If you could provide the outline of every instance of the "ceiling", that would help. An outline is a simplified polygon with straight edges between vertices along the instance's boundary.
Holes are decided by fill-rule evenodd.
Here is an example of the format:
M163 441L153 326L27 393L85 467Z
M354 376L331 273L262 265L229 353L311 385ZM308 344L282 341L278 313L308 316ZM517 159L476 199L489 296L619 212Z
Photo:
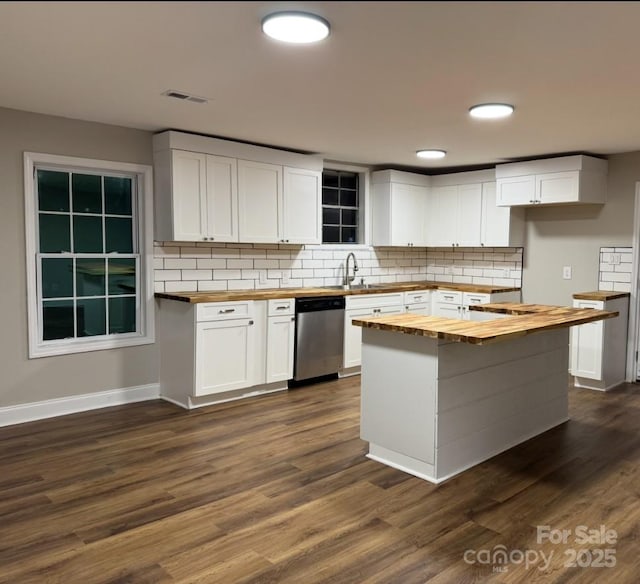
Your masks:
M0 7L0 106L155 131L171 128L317 153L327 159L378 166L413 167L429 172L560 153L586 152L603 155L640 149L639 2L1 2ZM331 22L332 34L326 41L310 46L288 46L269 39L260 32L261 17L282 8L317 12ZM511 119L491 122L471 119L466 112L471 105L489 101L513 103L517 109ZM211 98L203 105L171 99L160 95L169 88ZM422 161L415 157L416 149L439 148L449 151L443 161Z

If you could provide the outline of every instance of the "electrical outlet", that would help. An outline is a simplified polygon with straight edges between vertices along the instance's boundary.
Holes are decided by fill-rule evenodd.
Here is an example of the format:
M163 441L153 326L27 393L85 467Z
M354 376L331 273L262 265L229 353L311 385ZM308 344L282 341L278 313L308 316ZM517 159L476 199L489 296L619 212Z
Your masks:
M285 270L286 271L282 271L282 275L281 280L282 284L285 285L289 284L289 272Z
M260 271L259 274L259 284L264 285L266 285L267 281L267 278L266 271Z
M446 265L444 271L445 275L452 275L453 273L453 267L449 265Z
M619 253L612 253L611 256L611 264L616 265L620 264L621 262L621 254Z
M504 268L503 270L502 268L502 277L505 278L509 278L510 276L510 271L508 268Z
M570 280L572 277L572 267L570 266L563 266L563 270L562 275L563 279Z

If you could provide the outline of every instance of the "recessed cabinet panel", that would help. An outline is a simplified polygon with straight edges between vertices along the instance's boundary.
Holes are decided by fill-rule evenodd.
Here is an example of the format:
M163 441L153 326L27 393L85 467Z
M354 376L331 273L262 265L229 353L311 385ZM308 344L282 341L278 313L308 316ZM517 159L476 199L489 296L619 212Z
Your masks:
M247 319L236 320L205 322L197 323L196 336L196 365L195 396L201 396L246 387L253 385L252 374L251 350L253 346L252 328L253 322Z
M276 165L239 160L238 165L239 238L241 242L276 243L280 240L281 209L283 188L282 183L282 167Z
M284 197L283 212L284 220L282 238L288 243L321 243L321 193L322 173L315 171L284 167Z
M237 161L235 159L208 155L206 159L207 203L207 235L215 241L222 242L231 242L238 241Z
M270 383L289 380L293 377L293 359L294 353L295 319L294 315L285 315L283 316L273 316L268 318L267 333L267 357L266 382Z
M510 177L497 180L498 197L497 195L498 205L504 206L519 205L526 205L533 204L535 200L535 191L536 189L535 176L520 176L516 177Z
M463 247L477 247L480 243L482 200L482 184L470 184L458 186L458 203L456 233L456 244Z
M444 186L442 187L433 187L430 192L428 210L428 220L429 228L428 235L429 245L436 247L444 247L454 245L458 221L457 217L458 209L458 186Z
M570 202L578 200L579 175L578 171L567 171L569 172L549 173L536 176L536 200L543 204Z
M198 241L204 239L206 228L205 224L206 218L206 156L202 154L175 150L172 154L172 197L174 224L174 241Z

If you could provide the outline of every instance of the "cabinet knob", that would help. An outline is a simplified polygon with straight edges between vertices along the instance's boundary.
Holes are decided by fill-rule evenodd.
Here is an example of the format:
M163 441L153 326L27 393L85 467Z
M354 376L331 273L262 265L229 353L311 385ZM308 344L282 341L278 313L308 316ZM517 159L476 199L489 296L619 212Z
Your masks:
M253 319L252 321L251 319L248 323L248 325L253 325L254 323Z
M484 243L480 243L480 246L484 246L485 244Z

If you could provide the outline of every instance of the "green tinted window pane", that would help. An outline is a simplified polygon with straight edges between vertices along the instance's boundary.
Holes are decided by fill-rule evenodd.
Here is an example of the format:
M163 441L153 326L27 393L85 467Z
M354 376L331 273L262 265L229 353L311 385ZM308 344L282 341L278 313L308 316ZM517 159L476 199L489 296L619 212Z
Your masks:
M65 172L38 170L37 174L38 196L39 210L44 211L56 211L69 212L69 175Z
M322 220L323 224L328 225L340 225L340 209L334 208L328 208L324 207L322 211L322 215L323 219Z
M339 176L338 172L334 171L323 171L322 176L322 185L326 187L333 187L337 188L339 185Z
M77 336L81 337L102 335L106 334L106 301L103 297L98 299L81 299L77 301L76 313L77 315Z
M350 207L357 207L358 203L357 198L357 191L340 190L340 205Z
M105 259L79 259L76 260L76 296L97 296L105 294Z
M109 334L133 332L136 332L136 301L135 297L118 297L114 298L109 298Z
M121 218L105 217L106 241L106 253L112 252L133 253L133 248L132 223L132 218Z
M74 337L74 312L72 299L63 301L43 301L43 340L48 340L70 338Z
M340 187L348 189L357 189L358 183L358 175L354 173L341 173L340 178Z
M52 298L73 297L73 273L72 269L73 261L71 258L42 258L42 292L43 298Z
M44 213L39 213L39 249L41 253L55 253L63 251L71 252L70 231L70 215L56 215Z
M339 192L337 189L329 188L322 188L322 205L339 205Z
M357 243L357 231L355 227L342 227L341 229L342 243Z
M73 211L77 213L102 213L102 196L101 177L96 175L72 174L72 189Z
M340 243L340 228L336 226L337 227L329 226L323 226L322 230L323 232L323 243Z
M341 212L342 221L341 221L343 225L347 226L357 226L357 218L358 210L342 209Z
M132 181L130 178L108 177L104 177L105 201L105 213L109 214L128 215L132 215Z
M103 249L102 236L102 221L101 217L77 216L73 216L74 240L74 253L102 253Z
M121 259L109 259L108 262L109 267L108 272L108 289L109 295L135 294L136 290L136 272L135 259L131 258L125 258Z

